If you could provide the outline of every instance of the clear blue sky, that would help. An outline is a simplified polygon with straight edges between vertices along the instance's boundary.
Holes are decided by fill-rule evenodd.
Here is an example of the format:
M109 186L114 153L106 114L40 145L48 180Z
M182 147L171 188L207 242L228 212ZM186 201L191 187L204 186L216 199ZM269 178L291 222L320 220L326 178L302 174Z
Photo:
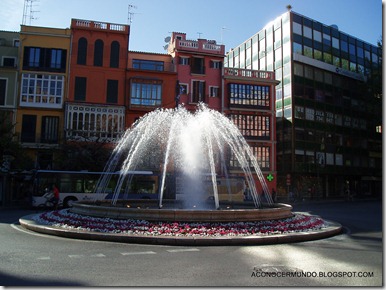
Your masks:
M71 18L75 18L123 24L128 24L128 8L129 4L137 7L131 9L132 15L130 42L129 50L164 53L165 37L170 35L172 31L185 32L188 39L195 39L199 37L214 40L225 45L227 51L243 42L260 30L269 22L285 12L288 4L292 6L292 10L325 24L336 24L340 30L375 45L382 36L382 10L383 2L379 0L193 0L109 0L34 0L34 18L30 25L49 27L65 28L70 26ZM0 19L0 30L19 31L23 16L24 0L1 0ZM28 19L26 25L30 24Z

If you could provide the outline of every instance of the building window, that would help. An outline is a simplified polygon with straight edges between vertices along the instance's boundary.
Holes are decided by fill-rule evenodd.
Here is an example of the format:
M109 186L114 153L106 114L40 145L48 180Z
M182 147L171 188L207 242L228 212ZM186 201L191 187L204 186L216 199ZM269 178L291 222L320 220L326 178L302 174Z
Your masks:
M303 27L303 33L304 37L311 39L312 39L312 29L310 27L304 26Z
M342 40L340 40L340 46L342 51L344 52L348 52L348 43L346 41Z
M219 97L219 87L211 86L209 87L210 93L210 97Z
M23 142L27 142L31 143L35 142L36 130L36 122L37 118L36 115L23 115L22 118L22 122L21 137L20 141Z
M159 71L163 71L164 69L164 62L160 61L143 60L137 59L133 59L133 68L135 69L148 70Z
M251 149L253 154L256 158L258 164L262 170L269 170L270 168L270 147L268 146L259 146L252 144L250 144ZM230 167L235 168L240 168L240 165L235 155L232 153L230 160ZM253 167L253 163L249 158L247 161L249 165L249 167Z
M294 22L293 23L293 33L300 35L302 35L302 25L298 23Z
M182 65L189 65L190 63L190 58L188 57L180 57L179 60L179 64Z
M41 136L41 143L56 143L58 142L59 132L58 133L59 127L59 117L45 116L42 117Z
M110 58L110 67L114 68L118 68L119 66L119 61L120 49L120 45L118 41L114 41L111 43Z
M222 65L222 62L220 61L215 61L211 60L210 63L210 68L219 69L221 69Z
M252 138L264 140L268 140L270 137L270 116L253 115L235 114L231 114L230 118L234 124L238 127L242 135L247 138Z
M16 67L16 58L14 57L5 57L7 56L3 57L2 65L5 67Z
M95 106L83 104L67 104L66 111L66 122L65 127L66 137L70 139L83 141L84 140L88 140L90 141L95 140L113 142L122 136L124 129L124 108L116 106Z
M40 65L40 48L30 47L25 47L25 50L24 61L26 61L26 57L28 54L27 65L29 67L39 67Z
M270 93L269 86L250 85L242 84L229 84L229 91L230 105L241 106L248 106L269 107L270 105Z
M53 68L60 69L62 65L61 61L62 59L62 50L60 49L52 49L51 52L51 60L50 67Z
M157 80L137 79L133 79L131 85L131 92L130 103L131 105L157 107L161 106L162 102L162 81Z
M118 80L108 80L107 83L106 102L116 104L118 101Z
M204 58L196 57L192 57L191 69L191 73L198 74L205 74Z
M6 97L7 85L7 79L0 79L0 106L4 106L5 104Z
M316 30L313 30L313 36L315 41L322 42L322 39L321 32Z
M95 41L94 54L94 66L103 66L103 58L104 42L101 40L99 39Z
M189 88L188 84L182 83L178 84L180 85L180 94L189 94Z
M23 69L28 70L43 70L57 72L65 72L66 68L66 50L61 49L57 49L34 47L24 47L23 65Z
M303 119L305 118L304 111L304 107L295 106L295 118L299 119Z
M86 96L87 78L85 77L75 77L75 81L74 96L74 100L77 101L84 101L86 100Z
M257 158L257 161L259 165L262 170L269 170L270 166L270 147L266 146L252 146L252 150Z
M61 108L62 104L63 96L64 76L57 75L39 74L22 74L22 88L20 104L21 106L40 107Z
M194 103L205 102L205 81L192 81L192 102Z
M294 42L293 43L293 53L300 54L300 56L303 52L302 51L302 45L298 43Z
M87 48L88 44L87 39L82 37L78 41L77 61L77 64L82 65L86 65L87 53Z

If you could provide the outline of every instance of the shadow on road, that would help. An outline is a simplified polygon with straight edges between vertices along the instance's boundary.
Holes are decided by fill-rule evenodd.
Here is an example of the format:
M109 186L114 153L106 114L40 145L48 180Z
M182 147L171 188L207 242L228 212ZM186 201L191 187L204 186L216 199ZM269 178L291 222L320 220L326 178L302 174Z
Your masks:
M43 279L39 278L35 279L27 278L23 278L12 275L6 274L0 272L0 285L5 286L58 286L62 287L67 286L86 286L83 284L72 281L62 281L50 279Z

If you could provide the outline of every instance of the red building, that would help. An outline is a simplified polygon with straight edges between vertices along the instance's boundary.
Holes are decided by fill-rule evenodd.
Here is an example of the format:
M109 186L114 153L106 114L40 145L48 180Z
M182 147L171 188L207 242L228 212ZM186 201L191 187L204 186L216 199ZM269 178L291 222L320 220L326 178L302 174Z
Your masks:
M125 129L125 104L126 68L128 55L129 25L116 24L76 19L72 19L71 26L72 37L71 44L69 89L65 109L65 135L67 140L74 140L114 142L121 136Z
M215 40L200 39L196 40L187 40L185 33L173 32L168 48L168 52L172 57L177 69L179 84L182 88L179 102L184 104L189 109L194 110L198 102L202 102L207 104L209 108L222 112L234 122L248 142L254 152L265 179L270 190L276 190L276 178L277 174L276 163L276 125L275 102L275 86L280 82L275 80L274 72L237 69L229 68L223 68L225 46L217 44ZM229 167L232 174L242 174L235 157L231 155ZM260 192L263 191L258 181L257 186Z
M273 72L231 68L224 68L224 72L223 77L224 81L223 92L223 113L227 115L233 121L247 141L255 155L270 190L276 190L276 179L277 175L276 158L276 125L275 102L275 86L280 83L275 78L275 73ZM230 167L233 173L242 173L238 168L236 159L231 156L230 163ZM259 183L257 183L258 189L262 190Z
M171 38L168 48L168 52L172 57L177 71L179 84L181 88L179 103L184 105L189 109L194 109L198 103L202 102L207 104L209 108L221 111L222 69L225 53L225 46L217 44L215 40L197 39L199 40L188 40L185 33L173 32Z

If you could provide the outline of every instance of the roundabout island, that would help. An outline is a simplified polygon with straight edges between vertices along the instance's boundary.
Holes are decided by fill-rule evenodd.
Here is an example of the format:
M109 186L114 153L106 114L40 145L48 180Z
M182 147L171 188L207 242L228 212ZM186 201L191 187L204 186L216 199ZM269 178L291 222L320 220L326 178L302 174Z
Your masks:
M131 243L141 243L171 245L227 245L248 244L253 245L298 242L325 238L341 233L342 225L311 215L292 212L292 206L274 202L272 196L254 153L236 125L226 116L203 105L199 104L195 112L190 112L182 106L174 109L158 109L147 114L137 121L124 135L114 149L94 190L97 196L112 193L112 199L75 202L71 208L41 213L20 218L20 223L23 227L36 232L70 238ZM136 200L119 197L131 193L138 194L139 188L133 176L139 172L144 172L149 168L157 169L157 180L152 180L152 189L157 188L157 200ZM236 204L233 197L241 195L241 199ZM116 173L120 174L117 180L111 178ZM248 197L249 202L245 202L244 197ZM168 198L171 194L175 198Z
M325 220L319 217L302 213L293 213L290 205L282 204L260 209L233 209L228 207L222 210L154 209L141 205L145 208L136 207L132 208L96 206L89 204L75 203L73 208L40 213L23 217L19 221L24 228L40 233L69 238L127 243L192 246L255 245L289 243L307 241L330 237L341 233L343 226L334 222Z

